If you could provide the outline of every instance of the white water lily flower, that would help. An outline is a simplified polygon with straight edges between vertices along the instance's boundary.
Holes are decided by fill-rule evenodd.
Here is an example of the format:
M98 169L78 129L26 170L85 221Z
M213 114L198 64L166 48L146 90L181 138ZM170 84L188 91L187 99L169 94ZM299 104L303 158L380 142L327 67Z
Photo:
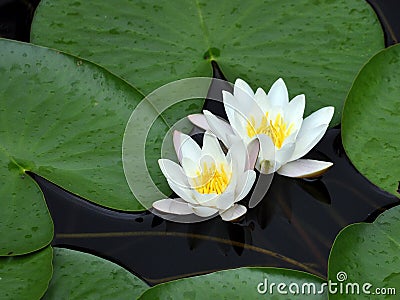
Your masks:
M215 135L209 132L205 132L202 148L188 135L175 131L173 136L175 148L180 165L168 159L159 159L159 165L171 188L180 198L174 199L165 199L154 202L153 207L157 210L167 214L186 215L194 214L201 217L209 217L219 213L223 220L228 221L236 219L246 213L246 207L237 203L247 195L254 183L256 175L253 169L258 156L259 142L255 140L248 145L250 150L249 156L246 146L240 140L231 147L225 156Z
M223 101L229 124L206 110L203 114L189 115L189 120L196 125L212 132L229 148L231 142L239 138L247 144L257 137L260 141L260 151L257 166L261 173L270 174L276 171L279 174L290 177L314 177L320 175L332 166L332 162L327 162L305 159L300 159L316 145L324 135L333 116L334 107L323 107L303 120L305 104L305 98L303 94L295 97L289 102L288 92L284 81L280 78L272 86L267 95L261 87L254 93L250 86L243 80L237 79L234 86L233 94L223 90Z

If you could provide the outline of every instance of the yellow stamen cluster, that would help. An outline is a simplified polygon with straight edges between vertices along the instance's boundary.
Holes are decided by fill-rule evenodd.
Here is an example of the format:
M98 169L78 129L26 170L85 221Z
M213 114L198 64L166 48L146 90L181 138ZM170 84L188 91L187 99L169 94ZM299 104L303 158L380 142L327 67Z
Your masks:
M223 164L220 164L219 168L213 163L209 167L205 162L201 171L197 171L196 185L195 189L202 194L210 194L212 193L219 194L223 193L228 185L231 175L230 173L226 172Z
M247 124L246 128L248 136L251 138L258 134L265 134L269 136L272 140L275 146L279 149L281 148L284 141L290 134L293 126L293 124L287 125L280 114L277 115L274 122L268 119L268 112L262 117L260 125L256 128L256 122L254 118L255 117L251 117Z

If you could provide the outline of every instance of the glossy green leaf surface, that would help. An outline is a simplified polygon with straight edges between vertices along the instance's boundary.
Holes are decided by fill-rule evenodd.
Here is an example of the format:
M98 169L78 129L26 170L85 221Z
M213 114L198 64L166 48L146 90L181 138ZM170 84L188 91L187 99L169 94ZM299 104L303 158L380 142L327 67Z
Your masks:
M47 247L42 250L26 255L11 257L0 257L0 300L7 300L14 299L23 300L32 300L41 299L47 288L53 272L52 263L53 252L51 247Z
M384 293L383 289L389 294L388 288L397 288L397 293L400 286L400 273L399 269L400 261L400 205L382 213L372 224L363 223L353 224L348 226L340 232L335 241L329 257L329 279L337 283L343 282L345 292L347 283L358 283L360 294L342 293L338 292L334 294L329 294L329 299L378 299L379 296L383 299L398 299L398 295L374 296L380 291ZM363 285L370 282L371 286L367 290L369 294L362 291ZM345 272L347 278L339 280L337 277L341 278L338 272ZM349 285L348 290L352 291ZM380 289L378 292L376 288Z
M122 166L122 139L126 124L133 109L142 97L134 88L105 70L91 63L49 49L27 44L0 39L0 182L0 255L13 255L27 253L38 249L49 243L53 236L53 226L42 195L37 185L25 172L29 171L35 173L86 199L105 206L125 210L143 210L142 206L134 198L126 182Z
M253 88L260 86L267 90L279 76L286 80L291 96L302 93L306 93L307 101L306 114L328 105L333 105L337 108L331 126L339 123L343 102L354 78L365 61L377 51L384 47L381 27L373 10L365 0L346 0L330 1L316 0L282 1L278 0L226 1L132 1L128 0L108 1L94 1L42 0L37 10L33 23L31 37L33 42L67 51L100 64L131 82L145 94L166 83L182 78L198 76L211 76L210 59L216 60L229 80L233 81L239 77L252 84Z
M343 114L342 129L342 139L345 150L355 167L374 184L398 197L399 193L397 191L400 179L400 107L400 46L396 45L382 51L372 58L363 68L357 77L345 103Z
M53 237L53 224L45 203L44 197L36 183L27 175L23 173L23 168L14 163L9 154L5 152L2 148L4 142L2 133L3 127L0 127L0 135L2 138L0 141L0 242L0 256L7 255L25 254L38 249L50 243ZM4 108L3 106L0 110L0 115ZM0 123L4 120L2 115ZM17 140L19 138L13 137Z
M140 300L167 299L172 299L176 300L185 299L259 299L263 298L280 300L285 299L327 299L327 295L325 292L319 293L321 285L324 281L316 276L303 272L285 269L269 268L241 268L229 270L221 271L199 276L177 280L157 285L149 289L139 298ZM277 284L282 284L280 288L281 293L277 289ZM310 293L306 292L310 289ZM304 289L305 293L301 293Z
M60 248L54 248L54 257L53 261L54 269L54 273L48 289L43 299L46 300L89 299L135 299L148 288L148 285L126 270L119 266L111 262L93 255L77 251Z

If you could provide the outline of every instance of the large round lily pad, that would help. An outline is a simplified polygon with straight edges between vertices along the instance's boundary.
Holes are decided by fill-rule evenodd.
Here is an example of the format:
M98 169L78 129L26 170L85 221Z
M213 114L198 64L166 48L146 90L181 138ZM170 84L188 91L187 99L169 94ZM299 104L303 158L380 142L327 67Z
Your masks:
M384 47L381 27L373 10L365 0L337 0L333 1L315 0L282 1L278 0L253 1L208 1L164 0L142 1L120 0L116 1L42 0L38 8L32 26L31 40L36 43L64 50L100 64L133 83L145 94L166 83L186 77L211 75L210 59L216 60L230 81L240 76L255 87L260 86L267 88L279 77L283 77L287 82L291 95L305 93L307 97L306 115L322 106L333 105L337 108L331 126L339 123L342 104L354 78L364 62L373 54Z
M380 296L383 299L398 299L398 289L400 286L400 274L399 270L400 260L400 205L385 212L376 219L373 224L351 224L340 232L335 241L329 257L329 279L333 282L342 283L346 292L330 294L328 299L378 299ZM396 291L392 288L397 289L397 295L392 293ZM354 284L352 287L347 284ZM363 288L367 291L363 293ZM360 294L356 294L357 290Z
M200 299L274 299L278 300L283 299L327 299L327 293L320 287L324 281L320 278L307 273L287 269L269 268L241 268L216 272L210 274L177 280L157 285L149 289L139 298L140 300L151 299L172 299L177 300L189 299L193 300ZM281 284L278 293L277 284Z
M27 171L36 173L74 193L99 204L122 210L142 210L143 208L134 198L127 184L122 167L122 139L126 124L133 109L142 97L133 87L100 67L89 62L42 47L0 39L0 182L0 255L11 255L27 253L39 249L51 241L53 234L53 226L44 202L43 196L34 181L27 175Z
M345 103L342 124L342 137L345 150L355 167L373 183L394 195L399 196L397 191L400 179L400 96L400 46L396 45L382 51L372 58L362 69L356 79Z
M147 284L123 268L113 263L93 255L73 250L58 248L54 248L54 260L53 258L54 272L49 287L42 300L84 299L88 300L93 299L135 299L148 288Z
M3 300L15 299L22 300L30 300L41 299L47 288L52 275L53 268L52 267L52 249L50 246L39 251L26 255L11 257L0 257L0 299Z

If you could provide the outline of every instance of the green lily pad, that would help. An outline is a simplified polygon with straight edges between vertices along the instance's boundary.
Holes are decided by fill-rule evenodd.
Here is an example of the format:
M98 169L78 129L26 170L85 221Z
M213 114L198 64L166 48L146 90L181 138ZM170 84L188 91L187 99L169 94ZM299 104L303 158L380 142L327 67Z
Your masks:
M0 255L14 255L27 253L41 248L50 242L53 236L53 225L39 188L31 178L25 174L29 171L35 173L86 199L108 207L124 210L143 210L142 206L134 198L125 179L122 164L122 140L125 127L132 111L142 97L132 86L98 66L78 58L63 54L53 50L23 43L0 39L0 93L2 101L0 108Z
M211 75L210 60L217 60L228 79L232 80L239 77L251 83L254 87L261 86L267 89L280 76L287 81L291 95L305 93L307 98L306 114L326 105L336 105L335 115L331 125L339 124L343 102L354 78L364 62L373 54L384 47L382 29L374 12L367 2L362 0L354 1L341 0L337 1L305 0L285 2L278 0L260 1L256 0L248 1L232 0L218 1L169 1L165 0L141 1L120 0L116 1L94 1L42 0L38 8L32 25L31 40L36 43L64 50L102 65L136 85L143 93L147 93L164 84L181 78Z
M73 250L58 248L54 248L54 257L53 261L54 269L54 273L47 291L42 300L82 299L135 299L146 290L150 287L138 278L123 268L111 262L93 255Z
M397 190L400 179L400 138L399 134L400 114L400 45L395 45L378 53L363 67L356 79L350 91L343 110L342 131L342 139L345 150L355 167L373 183L385 190L399 197Z
M41 299L41 298L47 289L53 272L52 265L52 259L53 255L52 250L50 246L39 251L26 255L11 257L0 257L0 299L3 300L15 299L22 300L28 300Z
M320 278L310 274L303 272L286 269L270 268L240 268L238 269L226 270L189 278L177 280L157 285L149 289L139 298L140 300L151 299L172 299L176 300L183 299L260 299L264 298L271 299L327 299L326 290L319 293L321 285L324 281ZM277 285L282 283L286 286L279 289L288 292L282 295L277 289ZM311 293L306 293L310 287ZM315 287L315 293L313 293L313 287ZM306 292L302 294L302 289ZM295 295L291 291L297 292Z
M53 238L53 224L45 203L43 195L35 182L28 176L24 173L24 169L15 162L9 154L3 150L4 143L2 131L4 127L0 126L0 135L1 139L0 144L0 180L1 184L0 189L0 256L5 255L11 255L24 254L38 249L50 243ZM3 121L2 108L0 110L0 123Z
M346 291L346 284L357 283L360 289L360 295L352 294L338 293L329 295L329 299L378 299L380 296L383 299L398 299L398 296L390 296L390 292L389 288L400 288L400 282L400 205L382 213L372 224L361 223L349 225L339 233L335 241L329 257L329 279L337 283L344 283L343 291ZM368 283L372 286L365 288L372 294L367 294L362 292L363 285ZM372 296L377 294L376 288L380 288L379 292L386 295ZM352 291L350 285L347 290Z

